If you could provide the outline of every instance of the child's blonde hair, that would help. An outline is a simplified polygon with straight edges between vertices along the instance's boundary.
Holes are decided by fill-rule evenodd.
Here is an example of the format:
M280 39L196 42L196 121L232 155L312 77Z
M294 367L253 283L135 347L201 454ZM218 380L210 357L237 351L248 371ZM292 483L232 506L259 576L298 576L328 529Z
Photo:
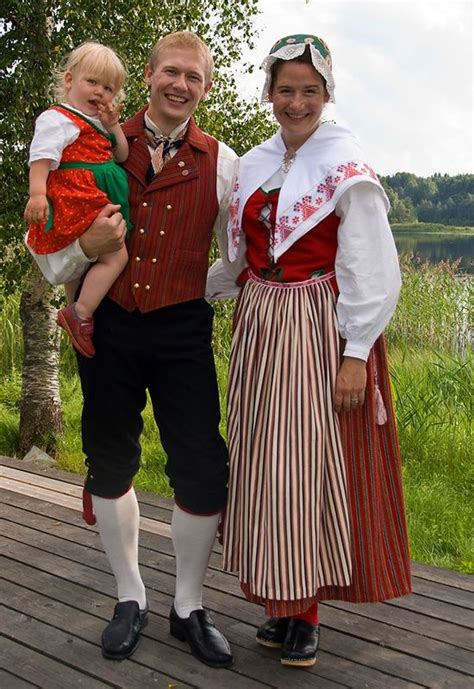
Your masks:
M214 63L212 55L208 47L197 34L189 31L180 31L166 35L157 42L153 48L149 60L149 65L152 70L156 67L162 52L168 48L175 48L192 49L201 54L204 60L205 66L205 72L206 82L211 82L214 67Z
M125 67L122 61L112 49L97 42L90 41L80 45L71 52L65 59L62 65L55 74L55 96L58 101L67 100L67 90L65 86L65 76L68 71L74 74L82 74L87 73L94 76L103 78L113 86L115 93L115 99L120 99L123 95L121 91L127 75Z

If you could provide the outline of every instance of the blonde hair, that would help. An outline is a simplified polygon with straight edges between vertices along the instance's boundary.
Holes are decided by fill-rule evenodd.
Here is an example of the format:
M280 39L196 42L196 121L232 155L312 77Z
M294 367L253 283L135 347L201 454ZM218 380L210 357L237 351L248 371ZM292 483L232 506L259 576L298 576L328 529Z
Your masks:
M157 42L153 48L149 60L149 67L154 70L161 56L165 49L172 48L192 49L198 52L203 58L205 66L205 77L207 83L211 81L214 67L214 61L211 53L208 47L197 34L190 31L180 31L166 35Z
M58 101L67 100L67 90L65 86L65 76L68 71L75 75L87 73L91 75L103 78L113 86L115 99L119 99L123 96L122 89L127 76L126 68L117 54L110 48L97 42L90 41L80 45L67 56L55 74L55 96Z

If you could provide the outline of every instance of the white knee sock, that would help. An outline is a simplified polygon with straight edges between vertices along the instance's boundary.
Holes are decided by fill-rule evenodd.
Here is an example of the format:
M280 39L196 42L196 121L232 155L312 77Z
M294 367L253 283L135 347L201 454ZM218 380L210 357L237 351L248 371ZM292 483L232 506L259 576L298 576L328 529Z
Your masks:
M215 539L217 529L220 518L220 514L209 516L204 516L187 513L175 505L172 518L172 537L176 558L176 589L174 605L179 617L187 618L193 610L202 609L202 590L210 556Z
M93 508L97 519L97 525L103 545L116 580L118 597L119 602L136 600L142 611L146 606L146 591L139 572L138 559L139 509L135 492L133 486L127 493L116 499L108 499L92 495Z

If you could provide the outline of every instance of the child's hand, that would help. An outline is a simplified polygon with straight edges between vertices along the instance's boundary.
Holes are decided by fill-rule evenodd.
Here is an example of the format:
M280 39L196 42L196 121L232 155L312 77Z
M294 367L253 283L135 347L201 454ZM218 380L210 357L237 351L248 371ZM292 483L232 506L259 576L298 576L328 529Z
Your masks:
M112 103L109 103L105 105L99 104L98 107L98 116L101 122L107 130L109 130L119 123L120 113L123 107L123 103L115 107Z
M46 195L35 195L30 197L26 206L24 213L24 219L29 224L36 224L47 220L49 213L49 207Z

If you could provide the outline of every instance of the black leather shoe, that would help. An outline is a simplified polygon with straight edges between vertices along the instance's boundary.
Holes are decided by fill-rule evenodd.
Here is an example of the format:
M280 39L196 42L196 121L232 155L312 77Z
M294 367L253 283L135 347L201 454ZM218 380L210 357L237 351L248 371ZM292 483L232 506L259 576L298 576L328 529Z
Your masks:
M316 664L316 654L319 642L319 625L314 625L302 620L292 618L289 623L287 634L284 641L281 654L281 663L285 665L299 667L307 667Z
M217 668L224 668L232 665L233 659L228 641L216 628L210 614L205 610L194 610L188 618L183 619L178 616L173 605L170 614L170 634L181 641L185 641L189 644L192 654L198 659L209 666Z
M134 652L138 645L141 630L145 627L148 621L148 606L144 611L140 611L137 601L126 601L117 603L114 610L114 616L105 629L102 635L102 655L106 658L111 659L120 660L130 657Z
M256 642L264 646L274 648L281 648L285 639L288 629L290 618L285 618L273 617L268 619L265 623L258 628L256 635Z

